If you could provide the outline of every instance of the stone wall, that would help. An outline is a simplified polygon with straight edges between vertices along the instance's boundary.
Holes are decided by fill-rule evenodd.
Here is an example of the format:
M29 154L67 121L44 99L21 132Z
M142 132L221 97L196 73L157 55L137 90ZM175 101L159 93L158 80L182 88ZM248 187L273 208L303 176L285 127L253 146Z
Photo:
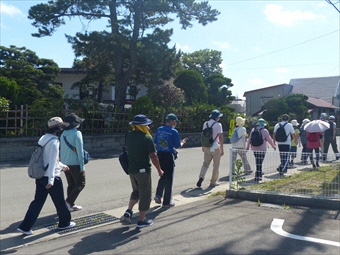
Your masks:
M32 153L37 147L37 143L40 137L24 137L20 138L0 138L0 159L1 163L8 162L29 160ZM83 137L84 141L84 147L90 154L91 158L108 158L116 156L122 151L122 147L125 143L125 135L119 134L115 135L108 135L86 136ZM196 147L201 145L200 140L200 133L180 133L181 140L182 139L187 136L189 139L185 147ZM229 141L227 132L224 132L225 142Z

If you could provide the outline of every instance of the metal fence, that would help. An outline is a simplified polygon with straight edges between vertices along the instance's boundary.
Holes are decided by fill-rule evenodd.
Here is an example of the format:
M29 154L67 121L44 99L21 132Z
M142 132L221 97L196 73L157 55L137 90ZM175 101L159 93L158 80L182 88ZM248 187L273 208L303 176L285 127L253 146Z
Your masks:
M260 179L255 178L256 166L254 152L244 150L230 149L230 174L229 178L230 184L230 189L257 192L263 192L275 194L297 195L307 197L320 197L330 199L340 200L340 160L338 160L331 147L328 152L326 160L322 160L322 154L320 153L319 167L313 167L308 157L307 163L303 162L301 147L299 147L292 164L289 162L287 172L281 175L278 168L281 164L280 153L278 150L274 151L271 147L266 153L262 165L262 175ZM245 154L250 166L252 173L246 174L244 170L244 165L238 153ZM293 159L291 153L285 153L289 160ZM237 153L237 159L233 161L232 153ZM314 151L313 158L316 164L316 156ZM238 169L235 165L242 166ZM338 138L338 144L340 139Z

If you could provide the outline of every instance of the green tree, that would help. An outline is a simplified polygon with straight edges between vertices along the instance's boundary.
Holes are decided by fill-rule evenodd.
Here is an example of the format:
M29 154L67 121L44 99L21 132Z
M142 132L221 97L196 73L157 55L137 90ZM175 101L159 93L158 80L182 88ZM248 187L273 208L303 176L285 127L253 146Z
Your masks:
M181 89L185 92L187 103L190 105L196 102L198 103L205 102L207 101L208 97L207 89L205 85L204 84L202 76L196 71L194 70L189 70L185 71L182 71L175 80L174 82L175 86Z
M197 71L205 78L213 74L219 73L220 74L222 73L222 69L220 66L222 62L221 52L220 51L205 49L203 50L196 51L192 53L183 53L182 59L182 63L185 70L195 70Z
M11 46L8 48L0 46L0 76L6 77L8 80L15 81L19 88L18 92L15 85L11 84L7 89L0 91L0 96L8 96L9 89L18 94L11 98L13 106L23 104L31 105L34 101L44 97L48 92L50 84L52 84L55 79L59 74L60 70L57 64L52 60L40 58L32 51L25 48L26 47L18 48L15 46Z
M227 105L231 103L235 98L229 89L233 86L232 81L232 80L226 77L219 73L215 73L207 77L204 82L207 88L209 98L208 100L209 104L212 104L218 106Z
M267 110L263 113L262 117L267 120L273 121L277 121L282 114L289 114L291 118L296 118L301 121L305 118L308 118L308 103L307 101L308 97L304 95L300 94L290 94L282 98L274 98L266 102L261 108L263 110Z
M7 77L1 76L0 77L0 93L1 97L8 99L11 102L17 102L20 88L16 82L15 80L8 79Z
M103 18L108 19L112 41L107 42L112 45L115 58L114 68L115 82L115 101L118 106L123 107L125 103L126 89L132 76L134 75L138 64L138 44L149 31L152 35L155 30L173 21L173 17L178 17L183 29L191 27L194 20L201 24L205 25L216 20L219 12L211 8L207 2L197 2L193 0L127 0L123 1L119 0L103 0L99 1L87 0L80 1L68 0L58 0L54 1L50 1L46 4L39 4L30 8L28 18L34 20L33 25L38 28L38 32L32 35L38 37L52 35L60 25L65 24L65 18L73 18L78 17L89 20L94 20Z

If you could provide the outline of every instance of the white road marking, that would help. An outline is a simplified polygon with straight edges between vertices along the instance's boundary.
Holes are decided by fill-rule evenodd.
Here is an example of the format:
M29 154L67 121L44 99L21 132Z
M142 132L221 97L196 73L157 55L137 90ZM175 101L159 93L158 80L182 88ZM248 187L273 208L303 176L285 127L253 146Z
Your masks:
M306 241L331 245L335 246L340 247L340 242L331 241L317 238L308 237L297 235L291 234L283 230L282 228L284 221L285 220L281 219L274 218L271 224L271 230L277 234L282 236L298 240Z

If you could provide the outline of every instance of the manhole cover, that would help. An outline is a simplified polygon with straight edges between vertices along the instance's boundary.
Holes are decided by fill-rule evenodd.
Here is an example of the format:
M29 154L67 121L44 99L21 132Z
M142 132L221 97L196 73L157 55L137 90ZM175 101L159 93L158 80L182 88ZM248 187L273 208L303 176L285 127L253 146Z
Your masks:
M116 221L119 219L115 217L104 213L100 213L98 214L92 215L79 218L75 219L71 219L76 223L76 226L72 228L63 230L58 230L58 225L56 222L55 224L46 226L49 230L56 232L59 234L62 234L70 232L77 230L95 226L110 222Z

